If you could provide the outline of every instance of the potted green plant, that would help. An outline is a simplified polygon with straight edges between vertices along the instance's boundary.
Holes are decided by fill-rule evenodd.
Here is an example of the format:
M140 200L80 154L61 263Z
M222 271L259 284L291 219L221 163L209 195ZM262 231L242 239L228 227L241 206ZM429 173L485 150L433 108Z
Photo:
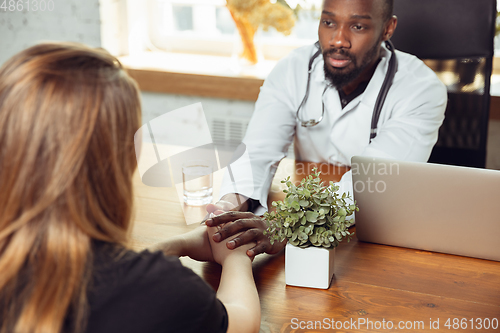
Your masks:
M351 224L354 212L359 210L355 202L351 202L349 194L345 193L341 194L337 193L340 188L332 182L324 186L316 167L310 175L304 178L299 185L292 184L289 177L282 181L288 188L283 191L287 194L283 201L274 201L272 205L276 211L263 214L267 227L266 233L272 242L288 240L285 251L285 276L287 285L327 289L333 275L334 250L345 237L349 241L352 234L348 229Z

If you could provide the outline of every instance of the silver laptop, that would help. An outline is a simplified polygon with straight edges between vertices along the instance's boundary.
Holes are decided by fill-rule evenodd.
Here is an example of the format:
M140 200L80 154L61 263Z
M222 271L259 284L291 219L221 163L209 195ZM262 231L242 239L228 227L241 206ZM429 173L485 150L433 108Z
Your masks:
M356 233L359 240L363 241L425 250L493 260L500 261L500 171L424 163L399 161L376 158L354 156L352 160L352 166L354 197L360 207L355 217Z

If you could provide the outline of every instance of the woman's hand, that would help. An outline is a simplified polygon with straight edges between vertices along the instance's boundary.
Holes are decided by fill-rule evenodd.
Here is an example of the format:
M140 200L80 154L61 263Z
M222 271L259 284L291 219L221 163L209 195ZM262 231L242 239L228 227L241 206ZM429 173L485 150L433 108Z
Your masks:
M255 245L254 243L244 244L246 245L241 246L237 249L233 250L228 248L225 242L217 242L213 241L213 235L218 231L218 227L209 227L208 230L208 235L210 240L210 244L212 251L213 258L215 261L223 266L227 258L231 256L233 258L237 257L241 257L241 260L249 260L247 259L253 260L253 257L249 258L246 253L249 249Z
M188 256L194 260L203 261L214 261L211 248L208 234L208 230L207 226L200 226L193 230L179 236L183 239L183 250L181 254L183 256Z
M259 298L253 277L252 270L252 259L247 256L246 251L255 244L247 244L233 250L228 249L225 242L221 242L217 243L213 241L213 234L217 232L217 227L208 228L208 232L214 260L222 266L221 278L217 292L217 296L224 305L228 314L228 332L234 333L247 332L258 332L261 320L260 315L260 307Z

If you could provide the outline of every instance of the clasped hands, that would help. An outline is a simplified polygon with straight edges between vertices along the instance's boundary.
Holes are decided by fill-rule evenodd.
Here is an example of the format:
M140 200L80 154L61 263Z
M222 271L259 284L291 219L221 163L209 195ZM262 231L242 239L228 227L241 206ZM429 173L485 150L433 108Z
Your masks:
M215 204L209 204L206 209L210 217L205 222L208 227L219 227L213 234L210 235L212 241L219 244L226 240L225 244L228 249L233 250L242 247L248 248L245 253L252 259L257 255L261 253L275 254L283 248L286 242L276 242L272 245L269 239L264 233L266 225L262 218L250 212L246 212L246 197L236 194L230 194L223 197L220 201Z
M205 221L206 226L201 226L181 236L180 250L175 250L180 256L184 255L199 261L215 261L222 265L225 260L230 256L241 256L249 258L251 261L257 255L261 253L275 254L285 247L286 241L282 242L276 242L272 245L269 239L264 233L266 225L262 218L250 212L240 211L247 209L245 197L232 194L224 197L215 204L208 204L207 209L208 217Z

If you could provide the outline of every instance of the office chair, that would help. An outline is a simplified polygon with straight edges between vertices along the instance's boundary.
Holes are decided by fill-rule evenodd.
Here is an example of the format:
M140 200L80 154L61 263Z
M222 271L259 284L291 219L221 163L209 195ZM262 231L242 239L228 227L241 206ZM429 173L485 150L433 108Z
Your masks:
M433 69L447 86L448 92L448 103L443 124L440 129L438 141L433 150L428 162L485 168L490 101L490 81L494 51L493 40L495 31L496 9L496 0L394 0L394 13L398 18L398 24L392 39L396 49L412 54L423 60Z

